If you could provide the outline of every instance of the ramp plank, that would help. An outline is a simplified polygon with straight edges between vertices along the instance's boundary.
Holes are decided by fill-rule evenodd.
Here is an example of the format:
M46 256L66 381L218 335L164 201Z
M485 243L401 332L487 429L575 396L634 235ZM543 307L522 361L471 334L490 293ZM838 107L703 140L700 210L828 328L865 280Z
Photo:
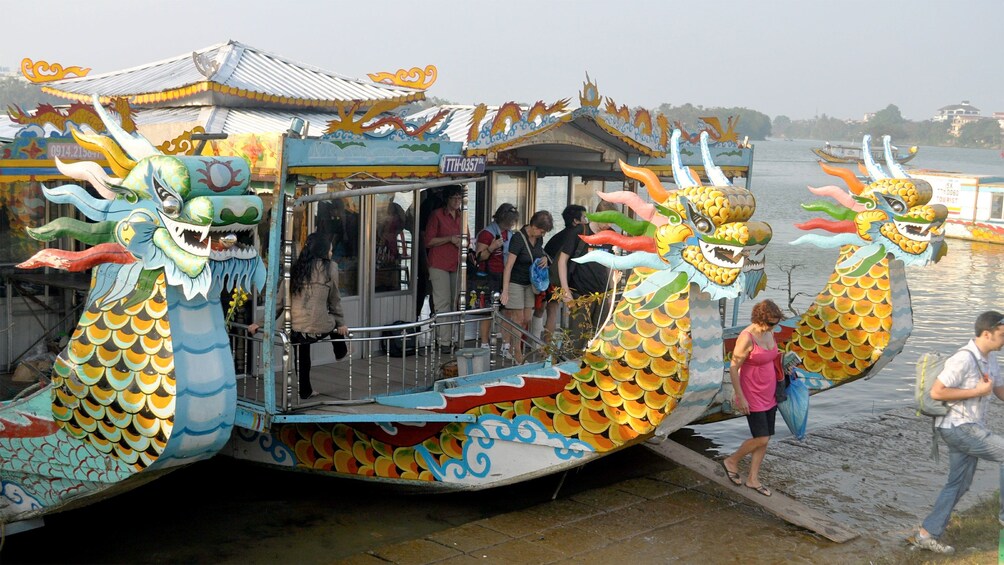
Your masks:
M723 487L747 499L789 523L808 529L834 542L841 543L854 539L858 534L848 529L835 520L775 490L768 498L747 487L734 485L726 476L720 464L670 439L666 439L660 443L644 443L645 447L666 458L691 470Z

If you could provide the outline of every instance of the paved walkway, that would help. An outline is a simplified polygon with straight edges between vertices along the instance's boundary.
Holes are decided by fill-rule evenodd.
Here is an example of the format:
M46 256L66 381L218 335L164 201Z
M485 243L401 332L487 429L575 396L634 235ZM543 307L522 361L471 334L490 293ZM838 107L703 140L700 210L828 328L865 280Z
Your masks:
M929 419L915 417L905 408L871 418L811 432L803 443L792 439L773 443L761 474L767 485L836 518L862 535L846 544L835 544L773 517L722 488L681 467L577 494L519 511L493 517L353 556L338 562L348 564L428 564L495 563L504 564L599 563L736 562L801 562L806 563L863 562L906 547L902 541L927 513L947 474L947 449L941 445L942 457L937 464L929 458L931 432ZM997 489L997 467L982 462L971 490L958 507L963 510ZM995 402L989 415L992 429L1004 430L1004 407Z

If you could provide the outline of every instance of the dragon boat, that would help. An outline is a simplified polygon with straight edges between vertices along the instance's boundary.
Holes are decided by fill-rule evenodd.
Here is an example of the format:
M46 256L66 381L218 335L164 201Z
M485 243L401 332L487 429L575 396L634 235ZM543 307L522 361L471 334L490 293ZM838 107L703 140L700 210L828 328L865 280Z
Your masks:
M263 290L265 312L275 308L291 249L293 195L286 189L275 190L269 242L267 271L258 256L255 226L263 217L261 199L245 194L249 173L241 158L164 156L138 135L127 133L99 108L109 136L74 133L80 145L105 154L119 178L112 178L93 163L58 164L64 175L89 183L98 197L79 186L62 186L43 192L51 202L75 205L93 224L62 218L31 232L46 242L66 235L93 247L83 252L44 250L22 266L93 271L91 287L79 325L53 367L51 382L0 405L0 469L3 473L0 519L7 524L68 508L135 486L168 470L221 453L283 469L379 481L421 490L468 490L495 487L562 471L688 425L732 417L725 354L737 330L723 323L722 301L753 298L767 286L763 263L772 234L769 224L755 220L755 198L748 189L733 186L712 160L704 135L700 144L708 186L679 162L679 131L672 135L671 158L676 188L668 188L648 169L621 163L622 174L644 185L648 198L630 190L600 195L634 213L606 212L592 218L617 224L623 232L590 235L589 243L617 245L626 255L592 252L583 258L627 273L625 287L614 295L610 314L580 356L499 368L343 401L288 404L296 374L286 333L267 316L264 340L226 326L219 294L236 288ZM789 360L815 393L871 375L899 353L913 326L904 266L930 264L944 255L945 207L930 204L931 187L889 162L890 174L864 184L846 170L822 166L848 184L811 189L836 201L805 206L832 216L800 225L836 235L806 235L797 242L841 248L833 273L807 314L783 322L779 336ZM236 357L234 343L257 354L262 372ZM363 346L364 328L352 328L351 346ZM506 324L496 306L483 309L495 324ZM438 316L421 330L435 336ZM405 334L413 325L390 329Z
M906 151L902 151L897 147L891 146L884 151L880 148L872 148L868 146L862 146L831 144L827 143L825 146L812 148L812 152L823 161L834 164L864 164L866 159L874 161L885 159L893 159L899 164L904 164L910 161L918 154L919 150L918 146L910 146Z
M702 135L702 153L710 185L704 186L678 159L679 132L674 132L671 157L676 188L666 188L649 169L621 164L624 175L643 184L649 199L629 190L598 195L631 209L633 218L616 211L590 215L593 220L616 223L624 233L602 233L585 238L590 243L615 245L628 252L625 256L593 251L581 258L627 272L626 283L603 324L579 358L532 363L438 380L416 390L376 395L350 403L322 402L277 415L256 430L237 429L224 453L277 468L378 481L427 490L474 490L504 485L562 471L694 423L707 423L735 416L728 407L733 394L726 375L727 353L739 328L725 327L721 301L755 297L765 286L764 259L772 234L768 224L754 220L755 198L747 189L733 186L712 161ZM932 264L945 254L942 226L948 213L943 206L930 204L931 186L906 176L894 162L888 163L896 178L879 178L866 185L845 170L823 165L824 172L843 178L849 190L831 186L810 189L837 202L807 204L806 209L830 214L832 220L817 219L800 225L804 230L823 229L834 236L806 235L794 243L841 249L832 275L806 314L782 322L778 337L787 359L814 394L873 374L899 353L912 329L912 313L904 266ZM269 281L280 276L270 263Z
M63 175L88 183L93 191L74 184L42 189L50 203L74 205L90 222L63 217L29 231L31 236L45 242L69 237L90 247L83 251L44 249L18 267L25 269L49 268L74 272L91 269L90 288L77 326L52 366L51 377L0 403L0 525L10 525L8 533L49 513L89 503L134 487L175 468L214 456L226 443L233 429L237 402L233 357L222 313L220 293L235 287L260 288L265 279L255 227L262 217L262 199L246 193L251 174L243 158L165 156L141 136L125 132L94 98L94 106L109 134L72 132L80 146L107 156L116 178L93 162L56 163Z

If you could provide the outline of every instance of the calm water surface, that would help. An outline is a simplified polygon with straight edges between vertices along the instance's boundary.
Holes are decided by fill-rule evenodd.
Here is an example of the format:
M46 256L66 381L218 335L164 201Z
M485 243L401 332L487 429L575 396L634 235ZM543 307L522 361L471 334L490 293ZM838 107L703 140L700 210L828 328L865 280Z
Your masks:
M378 485L267 470L248 464L220 458L179 471L114 499L48 518L46 528L8 538L1 559L5 563L30 562L118 563L231 562L323 562L549 500L560 482L556 476L479 493L443 495L405 495ZM902 354L872 379L843 386L811 398L810 430L906 405L911 397L912 362L924 350L952 351L969 339L974 315L988 308L1004 309L997 296L1004 280L1000 265L1004 247L949 241L949 255L935 266L907 270L913 302L915 329ZM816 142L772 141L757 143L752 188L757 196L756 218L769 222L775 231L768 259L769 289L761 296L785 305L789 300L780 266L799 265L793 291L804 293L794 303L803 312L831 274L837 251L788 245L802 233L792 225L815 216L801 210L798 203L816 200L805 187L843 183L822 173L809 150ZM670 465L645 449L635 448L611 455L568 475L561 496L665 469ZM1004 162L996 151L933 148L923 147L912 166L1004 175ZM733 450L749 434L743 419L683 430L673 438L708 452ZM748 320L749 303L740 306L740 321ZM779 437L789 433L779 420Z

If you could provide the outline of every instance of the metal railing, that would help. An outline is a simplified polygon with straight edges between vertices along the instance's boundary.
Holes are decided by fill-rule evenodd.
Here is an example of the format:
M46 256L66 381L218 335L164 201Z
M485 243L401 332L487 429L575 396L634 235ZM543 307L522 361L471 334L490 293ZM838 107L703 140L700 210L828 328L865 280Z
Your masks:
M315 385L324 378L326 387L324 399L299 400L295 358L295 346L284 332L277 331L274 344L276 355L273 363L274 375L270 378L264 374L264 363L261 357L263 334L247 335L247 326L235 323L231 325L230 341L234 355L238 397L241 401L255 405L269 413L284 413L321 405L365 402L377 396L408 393L431 389L437 380L518 365L504 345L522 340L524 350L524 364L544 361L550 356L544 343L501 314L497 304L489 307L438 314L422 321L402 324L351 328L349 334L342 339L348 350L346 357L334 364L313 366L311 375ZM447 350L438 342L439 328L449 327L453 341L466 347ZM489 323L489 340L483 344L478 330L472 340L464 339L469 328L478 328L482 322ZM267 406L269 386L276 390L274 406ZM325 339L315 342L331 345L336 339Z

